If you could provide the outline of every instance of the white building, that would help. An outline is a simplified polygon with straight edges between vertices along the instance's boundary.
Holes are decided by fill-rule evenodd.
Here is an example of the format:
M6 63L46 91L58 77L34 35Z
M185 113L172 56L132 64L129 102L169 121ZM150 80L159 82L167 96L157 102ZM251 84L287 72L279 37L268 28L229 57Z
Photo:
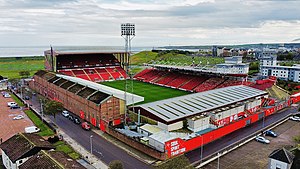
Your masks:
M292 153L288 151L284 148L280 149L278 149L272 152L269 156L269 160L268 169L290 169L292 165L294 157L295 157Z
M54 147L40 136L35 134L29 134L22 133L15 135L9 139L4 142L0 145L2 157L2 162L6 169L18 169L20 165L21 165L41 150L47 150L54 149Z
M270 76L274 76L280 79L285 80L290 80L296 82L300 82L300 65L296 64L295 64L292 66L281 66L277 64L277 57L275 54L274 56L272 52L265 52L266 55L262 56L260 59L260 73L261 75L266 77Z
M218 73L231 74L248 74L249 70L249 64L247 63L242 63L242 56L235 56L231 57L225 57L225 63L219 64L216 65L217 71Z

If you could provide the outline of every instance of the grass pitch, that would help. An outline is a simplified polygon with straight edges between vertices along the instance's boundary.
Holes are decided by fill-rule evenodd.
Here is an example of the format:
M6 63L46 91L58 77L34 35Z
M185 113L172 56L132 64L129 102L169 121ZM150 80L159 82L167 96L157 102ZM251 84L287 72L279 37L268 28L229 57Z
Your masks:
M134 91L133 93L137 95L145 97L144 98L144 102L138 103L139 104L147 103L165 99L181 96L186 95L191 93L189 92L183 91L165 87L151 84L138 81L133 81ZM115 88L124 91L125 85L125 80L121 80L117 81L107 82L102 82L101 84ZM130 94L131 93L131 89L129 89ZM131 81L127 81L130 82L131 84Z
M0 75L10 78L20 78L19 72L22 71L29 71L31 76L38 70L43 70L44 68L44 57L11 57L9 58L0 58Z

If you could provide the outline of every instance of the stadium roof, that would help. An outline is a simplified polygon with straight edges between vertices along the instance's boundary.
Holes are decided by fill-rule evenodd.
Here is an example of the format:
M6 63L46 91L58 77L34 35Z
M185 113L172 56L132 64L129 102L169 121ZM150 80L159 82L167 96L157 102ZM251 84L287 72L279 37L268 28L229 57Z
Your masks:
M112 54L123 53L127 53L123 50L64 50L58 51L56 50L52 52L56 55L68 55L73 54L71 55L76 54ZM47 54L51 54L51 50L47 50L43 53Z
M125 92L120 90L103 85L93 82L79 78L63 75L57 74L56 76L63 78L76 83L86 86L104 93L111 95L120 99L125 100ZM126 97L126 104L129 105L144 101L144 97L133 94L127 92Z
M141 108L161 119L166 122L171 122L177 120L195 115L200 113L209 111L232 104L259 96L267 95L267 92L243 85L238 86L232 86L198 93L187 95L159 101L149 103L136 106Z
M218 71L216 67L218 65L216 65L213 67L209 67L205 66L201 67L185 66L168 65L156 64L143 64L146 66L150 66L156 68L171 69L187 71L196 72L206 73L221 74L228 74L230 73L221 72L223 71ZM241 75L245 76L248 74L244 73L245 74L238 72L240 71L235 71L237 72L231 72L230 75ZM231 64L234 65L243 66L248 65L243 63L241 64ZM223 64L224 66L224 63Z

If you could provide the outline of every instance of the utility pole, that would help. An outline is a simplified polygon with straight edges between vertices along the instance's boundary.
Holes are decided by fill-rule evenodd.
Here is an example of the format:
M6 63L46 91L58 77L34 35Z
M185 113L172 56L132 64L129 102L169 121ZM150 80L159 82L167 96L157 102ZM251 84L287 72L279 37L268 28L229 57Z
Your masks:
M90 153L93 154L92 147L93 143L92 145L92 141L93 135L91 135L90 138Z
M40 101L40 105L41 111L42 123L43 121L43 103L41 98Z

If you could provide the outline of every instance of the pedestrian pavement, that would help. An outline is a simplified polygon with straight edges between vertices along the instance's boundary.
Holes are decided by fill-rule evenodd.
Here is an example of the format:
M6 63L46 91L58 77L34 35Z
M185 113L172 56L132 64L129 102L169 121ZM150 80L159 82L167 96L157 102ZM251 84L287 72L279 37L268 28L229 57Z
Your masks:
M91 153L69 136L63 131L61 130L56 126L55 125L57 134L58 135L62 136L63 140L67 142L75 151L82 155L83 159L78 160L78 162L88 169L108 169L108 166L103 162ZM40 112L40 106L38 105L34 105L33 101L29 103L31 109L41 116ZM43 120L44 120L50 124L53 123L49 117L45 116L44 115ZM27 103L27 101L23 100L24 101Z

